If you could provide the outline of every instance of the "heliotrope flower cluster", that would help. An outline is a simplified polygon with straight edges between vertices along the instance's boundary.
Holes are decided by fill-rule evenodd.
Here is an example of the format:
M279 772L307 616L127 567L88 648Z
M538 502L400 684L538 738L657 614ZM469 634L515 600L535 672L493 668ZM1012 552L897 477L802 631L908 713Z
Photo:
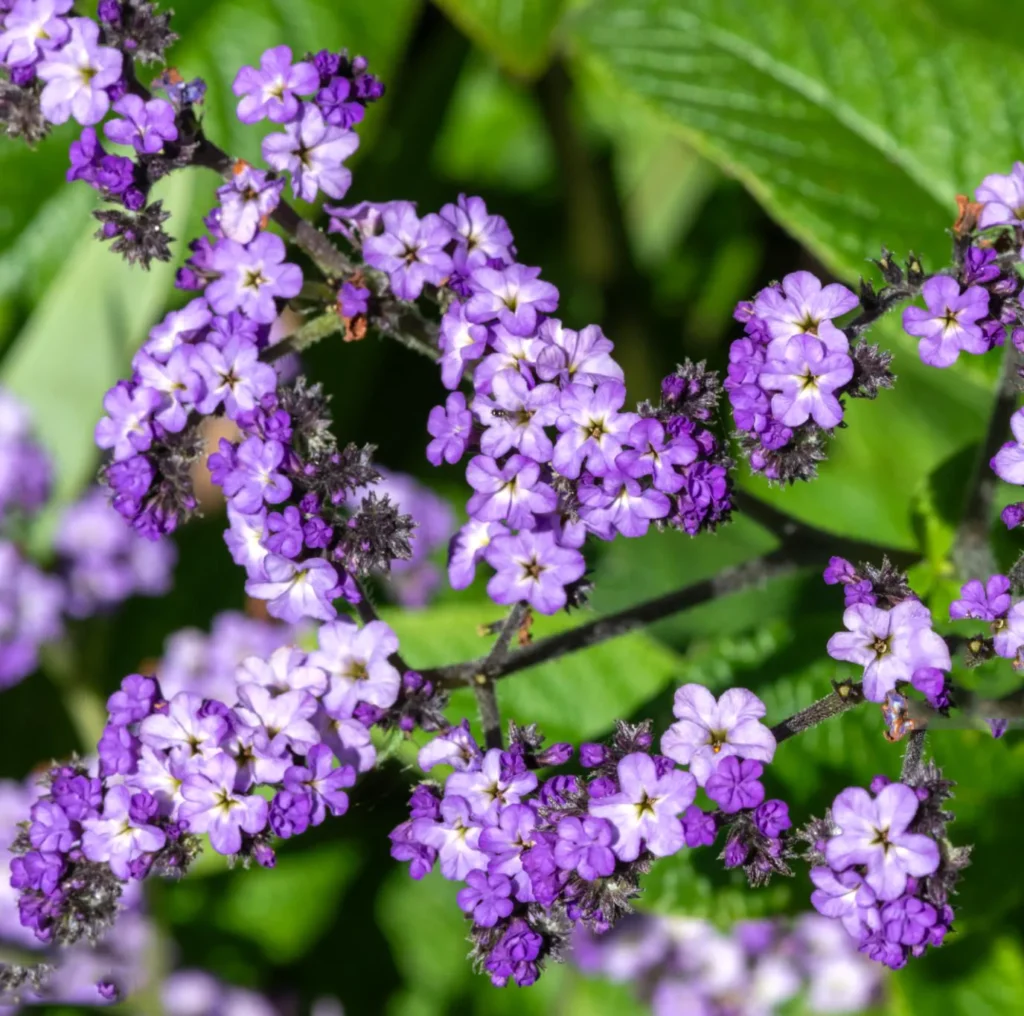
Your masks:
M26 531L50 499L52 468L49 456L34 437L28 410L8 392L0 390L0 688L12 685L32 672L38 666L40 647L62 636L64 615L79 619L113 607L133 595L160 595L168 589L176 555L174 547L166 541L151 543L140 539L109 506L101 492L92 488L62 513L54 540L55 560L46 571L29 558L22 546Z
M838 794L825 821L809 825L805 834L810 843L811 878L816 887L810 901L822 915L839 920L864 954L896 970L912 956L921 956L929 946L940 946L953 925L954 913L949 901L961 869L968 863L969 848L954 848L947 839L946 828L953 816L941 807L951 795L952 783L942 779L941 772L931 763L902 782L891 782L884 776L875 777L869 789L851 787Z
M725 384L742 448L753 470L781 483L814 477L817 462L823 459L828 436L844 419L841 397L874 397L879 387L890 387L894 379L888 369L889 357L863 341L858 325L841 328L834 323L862 304L856 293L837 283L826 285L808 271L798 271L763 289L753 300L739 303L733 316L744 325L745 337L734 341L730 347L728 375Z
M827 645L828 654L834 659L863 666L863 694L870 701L892 703L892 696L910 686L920 691L935 708L945 708L949 705L946 675L951 668L951 657L945 641L933 628L931 612L914 594L907 583L906 576L884 561L880 568L864 565L857 567L844 559L833 556L824 574L826 583L843 585L846 607L842 618L846 630L833 635Z
M536 770L566 765L574 751L568 743L542 748L543 738L534 728L511 727L510 748L481 751L465 723L445 732L421 749L418 762L426 772L443 763L454 770L442 785L422 782L412 793L409 818L391 833L393 857L410 863L411 877L421 878L438 865L445 878L466 883L457 898L460 907L472 922L473 959L497 986L533 984L547 959L562 959L576 925L604 932L626 913L652 860L713 843L721 826L728 829L723 856L728 867L745 865L753 882L766 881L773 870L787 874L780 835L791 825L784 801L765 801L761 764L774 756L775 738L760 721L765 707L752 693L734 688L718 701L699 685L686 685L677 692L677 722L663 735L660 755L654 754L650 721L636 726L619 722L610 743L580 745L579 759L584 775L557 774L541 781ZM694 803L699 786L718 807L706 812Z
M881 993L880 969L857 952L848 935L834 922L810 913L790 922L782 919L738 921L725 932L710 921L697 918L636 914L627 916L611 931L597 937L582 929L573 939L572 961L586 973L629 985L656 1016L677 1016L684 1013L698 1013L704 1016L759 1016L788 1011L788 1005L801 996L807 1012L815 1013L857 1012L869 1006Z

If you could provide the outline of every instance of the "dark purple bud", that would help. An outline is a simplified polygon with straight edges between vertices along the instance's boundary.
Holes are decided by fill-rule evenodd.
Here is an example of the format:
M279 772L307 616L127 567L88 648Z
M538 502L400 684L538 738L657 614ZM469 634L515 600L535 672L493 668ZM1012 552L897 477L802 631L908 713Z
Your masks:
M993 738L998 739L1002 737L1007 731L1009 723L1007 719L997 718L992 718L986 720L990 728Z
M714 816L705 812L696 805L689 805L682 815L682 822L684 837L688 847L710 846L714 842L717 832L717 826Z
M129 873L131 878L137 881L143 881L149 874L154 860L153 855L146 854L139 857L133 860L129 863Z
M871 781L869 787L871 793L877 795L878 793L892 782L887 776L880 774L874 777Z
M833 556L823 574L824 582L829 585L842 584L846 585L857 581L857 571L853 564L844 558Z
M658 778L662 778L674 769L676 765L673 759L660 755L654 755L653 759Z
M600 777L591 781L588 785L588 790L590 797L596 799L618 793L619 788L615 780L609 777Z
M1004 524L1010 529L1014 529L1020 527L1024 521L1024 502L1018 502L1009 505L1003 509L1000 517Z
M113 981L107 980L103 980L96 983L96 988L101 998L109 1002L114 1002L120 999L121 995L120 989Z
M352 717L368 729L372 727L380 721L384 715L385 711L378 707L366 702L359 702L353 710Z
M407 694L411 694L420 690L424 686L424 681L421 674L414 671L406 671L403 677L403 691Z
M585 768L595 768L605 763L608 758L608 751L606 747L600 744L592 743L585 743L580 746L579 755L580 764Z
M142 791L133 794L130 801L129 816L133 822L140 825L147 824L158 814L159 805L154 795L146 791Z
M770 838L778 837L783 831L791 827L792 823L789 816L787 804L783 800L772 799L764 802L755 809L754 818L758 831L764 836Z
M274 851L268 844L261 842L256 842L253 847L253 855L258 864L262 867L267 869L274 868L276 864L276 856Z
M536 759L539 765L544 766L559 766L568 762L572 758L573 752L572 744L561 742L552 745L542 752L537 755Z
M725 867L730 869L738 867L742 865L746 862L749 852L749 847L739 839L735 838L729 840L724 851L724 861Z

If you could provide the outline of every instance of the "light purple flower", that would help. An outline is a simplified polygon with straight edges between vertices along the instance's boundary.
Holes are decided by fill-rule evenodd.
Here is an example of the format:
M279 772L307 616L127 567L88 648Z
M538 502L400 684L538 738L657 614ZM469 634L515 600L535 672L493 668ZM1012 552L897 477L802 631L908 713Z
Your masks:
M398 637L384 621L373 621L361 628L350 621L340 619L321 626L318 633L318 649L309 654L309 662L323 670L330 677L330 689L324 699L325 707L330 715L349 715L357 703L364 702L385 709L396 703L401 687L401 676L389 659L399 648Z
M920 877L934 873L939 866L940 856L937 844L930 837L906 832L916 815L919 802L913 789L901 783L892 783L885 787L873 798L867 790L859 787L848 788L839 794L832 806L832 819L840 831L825 844L825 855L828 865L839 872L856 864L867 866L866 882L882 900L893 900L904 892L908 876Z
M676 691L673 711L678 720L667 729L661 740L661 752L682 765L687 765L700 787L704 785L723 759L732 756L766 763L772 760L777 744L769 728L760 722L766 711L763 702L749 690L737 688L729 689L717 700L703 685L691 683L682 686Z
M759 780L764 768L761 763L750 759L741 760L734 755L722 758L707 780L705 786L708 797L718 805L724 813L729 814L745 809L756 808L764 800L765 790Z
M608 381L624 383L624 371L611 355L613 344L597 325L590 325L578 331L565 328L558 319L548 319L542 323L538 332L538 346L536 358L537 375L544 381L557 381L563 388L573 383L593 387Z
M557 496L551 486L539 480L540 466L522 455L512 455L502 466L488 456L478 455L469 462L466 473L467 480L476 492L468 500L467 509L471 516L481 521L505 521L513 528L530 527L533 523L535 515L553 511L557 508Z
M319 87L319 75L313 64L305 62L292 64L292 51L288 46L282 45L266 50L261 56L259 69L248 66L241 67L232 85L234 95L242 97L237 107L237 116L242 123L253 124L265 118L277 123L288 123L298 116L300 104L296 96L313 94Z
M284 179L269 180L265 172L255 169L246 163L241 162L236 164L231 180L217 190L221 211L219 224L224 236L241 244L248 244L265 225L270 215L279 203L284 184Z
M1016 485L1024 485L1024 408L1018 410L1011 416L1010 425L1015 441L1005 443L990 461L990 465L994 472L1005 482Z
M553 313L558 304L558 290L551 284L539 279L540 268L532 268L516 263L502 269L483 267L474 270L470 278L473 293L466 305L466 315L469 320L481 324L497 320L513 335L530 336L537 330L539 314Z
M849 934L857 938L877 928L878 922L876 903L877 897L862 875L853 868L837 873L828 867L820 866L810 869L810 877L816 888L811 895L811 902L815 909L824 916L840 920Z
M947 276L934 276L925 282L921 292L928 308L908 307L903 312L903 326L906 333L920 338L919 353L921 360L930 366L944 368L956 362L961 351L983 355L991 346L977 322L987 316L989 308L989 293L981 287L972 286L962 293L956 280Z
M562 392L560 399L561 413L557 419L557 426L562 433L555 446L552 461L554 467L561 475L576 479L585 466L593 475L600 476L614 469L616 458L621 451L631 429L639 419L636 413L619 412L625 400L625 387L617 382L605 382L592 391L582 386L574 386Z
M504 753L499 747L487 751L478 769L458 771L450 775L445 785L445 797L458 796L466 801L473 816L485 824L493 824L503 808L519 803L522 798L537 787L537 776L530 770L515 771L503 765L502 757Z
M455 256L459 270L464 275L494 259L511 261L513 236L503 216L488 213L485 203L481 197L470 197L460 194L456 203L449 203L441 208L440 217L447 225L457 241Z
M286 789L293 793L309 793L313 798L313 808L310 820L313 825L319 825L325 820L327 810L336 817L346 813L349 802L345 789L354 785L356 777L355 769L351 765L333 766L334 754L326 744L316 744L306 753L306 766L293 766L285 772L284 781Z
M576 870L582 879L591 881L611 875L615 867L615 858L612 846L616 836L616 828L605 820L590 815L579 818L570 816L562 819L557 828L558 839L554 849L555 863L563 870Z
M131 876L131 863L146 854L158 851L166 844L166 834L156 826L135 820L130 813L133 795L129 788L123 785L111 787L105 795L102 818L86 819L83 823L82 852L90 861L107 862L115 875L126 882Z
M659 777L654 761L647 754L633 753L619 760L617 771L620 792L590 801L589 810L591 815L608 820L616 829L618 834L613 849L617 857L624 861L635 861L643 848L658 857L670 856L685 846L681 822L678 816L694 800L697 784L692 775L673 769Z
M266 509L261 507L257 513L242 513L229 501L227 508L229 527L223 535L234 563L246 568L248 578L257 580L266 578L263 568L263 564L269 552L262 542L266 533Z
M220 749L229 731L228 724L222 716L214 714L202 715L203 699L198 695L179 691L170 701L165 712L152 714L140 722L139 737L143 745L167 751L181 750L185 758L199 756L210 758L220 754Z
M179 819L187 822L192 833L208 833L212 847L219 853L229 855L238 853L242 847L242 831L254 835L267 827L268 805L262 797L237 793L235 788L238 771L235 762L225 754L221 753L203 764L202 771L188 774L182 786L183 803L179 809Z
M338 614L332 603L338 594L338 573L331 564L322 558L314 557L298 562L273 554L268 554L263 565L265 580L250 579L245 586L246 593L255 598L268 601L268 613L287 623L297 623L308 618L331 622Z
M456 532L449 545L448 571L450 583L453 589L465 589L472 583L475 577L477 563L481 560L494 538L508 531L506 527L497 522L483 522L471 519Z
M240 684L245 682L257 684L277 695L292 691L303 691L315 696L321 696L327 689L327 676L325 672L310 662L306 654L295 645L278 646L268 657L254 655L243 659L235 672L235 678Z
M269 688L255 684L242 684L238 691L239 704L235 710L238 719L255 732L255 742L264 742L268 754L279 757L289 750L302 755L319 742L318 732L310 721L318 709L317 700L305 690L294 690L275 695Z
M160 393L161 398L160 408L155 413L155 420L166 430L172 433L178 433L184 429L190 411L202 397L205 390L202 378L192 365L192 358L185 349L177 349L164 364L144 354L136 358L135 369L144 387Z
M984 203L978 222L980 228L984 229L998 225L1017 225L1024 224L1024 163L1017 161L1013 166L1009 175L991 174L985 177L974 193L976 200Z
M514 879L518 898L525 902L533 898L529 878L524 872L522 860L523 852L534 846L536 839L537 813L527 804L510 804L500 810L496 822L485 826L480 836L479 847L490 856L488 871L504 875Z
M818 337L829 352L847 353L849 343L845 334L832 324L832 320L854 309L859 302L854 292L839 284L831 284L823 287L819 279L809 272L799 271L785 276L780 285L768 287L761 291L754 302L753 313L767 324L770 334L779 347L784 347L787 341L795 336L804 334Z
M582 554L576 549L559 545L554 533L525 531L514 535L494 536L485 552L486 561L497 571L487 585L488 595L498 604L510 604L526 601L541 614L554 614L567 603L566 586L582 577L587 567Z
M449 728L430 741L420 749L416 762L422 770L428 771L440 764L448 765L460 772L478 765L482 757L480 749L470 731L468 721L464 719L460 724Z
M74 0L17 0L3 19L3 30L0 34L0 63L10 68L33 64L48 51L60 48L68 38L70 31L67 20L60 16L69 13Z
M440 806L440 821L435 821L427 818L415 819L412 824L412 834L416 841L437 851L441 870L445 878L452 880L463 880L472 870L486 870L489 857L478 848L482 827L473 820L468 802L459 797L446 796Z
M140 386L133 391L122 381L109 390L104 397L103 407L107 414L97 422L94 435L97 446L102 449L112 449L115 460L129 459L139 452L148 450L152 444L153 436L151 421L162 404L162 398L159 392L149 388Z
M363 244L364 258L369 265L388 274L393 292L401 299L413 301L419 297L425 284L440 285L451 272L453 262L444 249L451 239L450 229L437 214L429 214L420 219L411 204L404 203L399 206L385 209L382 217L383 231L378 235L367 237Z
M256 437L249 437L238 447L235 467L228 473L223 482L224 493L233 503L237 510L248 513L257 511L265 501L270 504L277 504L286 500L291 494L292 484L279 470L284 460L285 454L283 445L277 441L262 441Z
M305 201L313 201L321 189L329 198L340 199L345 195L351 183L351 172L343 164L344 160L355 152L359 144L358 134L326 123L316 105L305 105L300 122L288 123L284 133L272 134L263 139L262 153L267 164L277 171L288 171L292 177L292 193Z
M72 118L85 127L101 121L111 105L106 89L116 84L121 78L123 59L120 51L99 44L99 26L89 18L69 18L70 37L64 46L56 51L48 51L36 69L38 77L46 83L40 98L43 115L52 123L61 124Z
M1006 615L1011 606L1010 581L1006 576L997 574L988 578L984 584L978 579L969 581L961 587L959 599L953 601L950 606L950 618L954 620L971 618L991 622Z
M549 461L553 452L553 444L543 428L553 425L560 414L558 389L552 384L539 384L531 389L520 373L512 371L501 371L492 378L490 394L479 394L473 401L472 408L486 429L481 438L481 450L486 455L499 458L514 448L524 455L540 463Z
M277 316L276 299L290 299L298 294L302 286L302 271L297 265L283 262L286 256L285 244L273 233L261 233L246 246L229 239L220 240L212 251L211 267L222 275L207 287L206 296L215 313L225 315L236 309L258 323L271 324Z
M138 153L155 154L163 148L165 142L178 140L178 132L175 122L175 110L167 100L157 98L146 101L132 93L127 93L114 103L113 110L122 118L109 121L104 125L104 133L109 140L121 144L133 146Z
M665 494L652 488L644 489L638 481L614 469L608 472L596 483L580 483L578 490L581 505L579 514L589 530L605 540L613 539L616 531L629 538L646 535L651 520L665 518L671 510L671 502Z
M880 702L895 688L898 681L910 681L915 670L921 667L934 667L947 672L951 665L949 650L941 636L933 631L930 610L916 599L907 599L888 610L861 603L852 605L844 611L843 622L848 631L835 634L828 640L827 651L832 658L864 666L863 685L864 694L869 701Z
M533 371L534 357L539 345L539 340L534 337L524 337L513 335L501 325L496 324L489 327L489 346L493 352L483 358L474 370L473 377L474 387L478 393L490 391L492 378L502 371L514 371L520 373L531 383L535 380Z
M466 450L472 431L473 420L472 414L467 407L465 397L462 392L454 392L447 397L444 407L438 405L432 409L428 418L428 431L433 439L428 445L426 453L428 461L438 467L442 461L453 464L459 461Z
M615 461L616 468L626 475L638 479L651 474L656 489L668 493L675 493L685 485L685 478L673 467L689 465L698 458L698 445L689 434L683 433L667 439L663 425L656 419L645 418L637 421L630 429L626 440L629 447L617 455Z
M474 324L465 316L465 305L461 303L453 303L445 313L442 319L439 335L440 360L442 383L449 389L456 389L461 381L466 364L482 356L486 350L488 337L488 328L484 325Z
M255 344L240 336L228 340L221 348L210 342L200 343L190 351L190 364L204 380L205 394L196 406L201 414L210 415L223 403L230 418L235 419L242 413L251 412L263 396L273 393L277 385L277 376L273 367L259 361L259 351Z
M509 916L514 908L514 902L510 897L512 893L512 882L503 874L489 874L480 870L473 870L466 877L467 887L460 890L457 896L458 905L466 914L472 917L475 925L482 927L493 927L501 920Z
M994 626L993 643L996 654L1004 658L1013 660L1015 668L1020 666L1020 651L1024 644L1024 600L1012 605L1007 614L1005 620L1001 619Z
M205 297L198 297L179 310L170 311L160 323L150 330L148 340L142 347L138 355L147 355L160 362L166 362L170 356L182 343L195 337L209 325L213 316Z
M798 427L812 417L821 428L832 429L842 421L843 411L833 392L849 382L853 375L853 361L845 352L828 353L820 340L808 335L801 335L787 340L780 358L768 358L757 380L765 390L779 392L771 400L772 415L787 427Z

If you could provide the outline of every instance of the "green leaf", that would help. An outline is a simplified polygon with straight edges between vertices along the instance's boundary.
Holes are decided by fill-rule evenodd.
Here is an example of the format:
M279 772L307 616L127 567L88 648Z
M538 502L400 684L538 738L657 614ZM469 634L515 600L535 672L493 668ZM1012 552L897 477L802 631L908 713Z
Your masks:
M498 682L498 698L503 717L525 723L536 722L550 740L581 741L607 732L616 718L627 718L678 678L681 662L678 656L645 633L634 633L552 661ZM403 655L412 667L437 666L461 661L485 654L493 640L476 634L480 625L497 620L503 613L492 604L441 607L418 612L385 611L383 615L398 634ZM532 631L536 639L589 620L584 613L568 618L537 618ZM468 690L454 693L449 717L476 716L472 694Z
M550 58L556 29L567 5L566 0L434 0L437 4L460 29L478 46L490 54L507 70L524 77L533 77L542 73Z
M945 260L949 244L942 231L955 218L954 195L971 190L989 171L1006 170L1020 152L1024 82L1008 70L1017 64L1014 52L960 38L919 2L903 3L896 18L889 0L787 0L766 4L751 0L595 0L574 23L571 36L586 67L644 99L714 161L743 181L768 210L832 268L853 278L882 243Z

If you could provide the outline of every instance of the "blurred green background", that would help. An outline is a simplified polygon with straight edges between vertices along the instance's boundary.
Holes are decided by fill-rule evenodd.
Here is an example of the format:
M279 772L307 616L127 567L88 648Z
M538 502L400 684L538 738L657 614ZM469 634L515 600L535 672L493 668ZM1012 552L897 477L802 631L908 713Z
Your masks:
M523 263L540 265L563 294L562 317L573 327L599 321L616 343L633 399L655 396L659 378L686 356L725 365L735 302L797 267L831 273L852 285L884 243L901 256L913 249L933 268L946 259L956 196L1024 154L1023 6L960 0L596 0L177 0L175 65L207 80L206 130L230 152L256 160L262 131L235 122L230 85L237 68L282 41L298 52L330 45L366 55L389 89L363 125L350 200L409 198L432 211L462 191L480 194L510 221ZM470 972L455 886L433 877L417 885L387 856L387 832L402 819L411 772L404 752L358 786L350 814L283 846L276 872L225 873L214 864L179 885L154 886L150 903L183 961L304 1006L317 995L338 995L349 1014L621 1014L636 1011L629 993L554 967L534 989L497 991ZM174 265L133 272L91 240L90 189L62 184L72 132L62 128L36 152L0 142L0 379L33 406L42 437L58 460L60 496L71 499L97 468L91 433L102 397L153 323L182 297L172 289ZM630 637L511 679L499 688L505 715L542 725L552 738L597 738L620 716L668 721L673 689L684 680L750 687L767 701L772 722L825 693L842 670L824 656L824 641L839 625L840 597L810 573L718 601ZM985 427L997 365L975 358L944 372L923 367L893 319L873 336L896 353L897 389L854 405L817 483L774 492L740 472L742 484L819 527L921 552L915 586L943 613L954 586L948 556L967 470ZM886 1012L1024 1013L1024 884L1019 873L1024 740L1013 732L997 743L979 730L936 734L932 748L958 786L956 839L976 844L950 944L888 980ZM459 468L431 471L424 458L426 413L443 395L435 368L401 349L370 339L354 345L326 341L309 355L306 370L332 390L339 438L378 443L383 464L424 477L460 509L465 493ZM182 531L176 590L163 601L135 601L110 620L89 622L81 680L103 695L182 625L207 626L216 610L243 606L242 579L221 544L222 518L212 516ZM742 519L716 536L656 535L606 546L596 562L594 610L605 613L758 555L774 545L769 534ZM900 748L885 743L876 711L859 710L781 747L768 790L789 800L796 817L820 814L841 787L898 771ZM659 863L642 906L718 920L807 909L806 875L754 894L705 852ZM0 696L0 775L19 778L40 761L78 748L73 722L43 675ZM481 651L476 625L497 615L478 587L415 614L388 614L413 665L443 664ZM215 180L196 171L164 184L175 236L189 239L212 202ZM998 691L1006 676L991 663L971 676Z

